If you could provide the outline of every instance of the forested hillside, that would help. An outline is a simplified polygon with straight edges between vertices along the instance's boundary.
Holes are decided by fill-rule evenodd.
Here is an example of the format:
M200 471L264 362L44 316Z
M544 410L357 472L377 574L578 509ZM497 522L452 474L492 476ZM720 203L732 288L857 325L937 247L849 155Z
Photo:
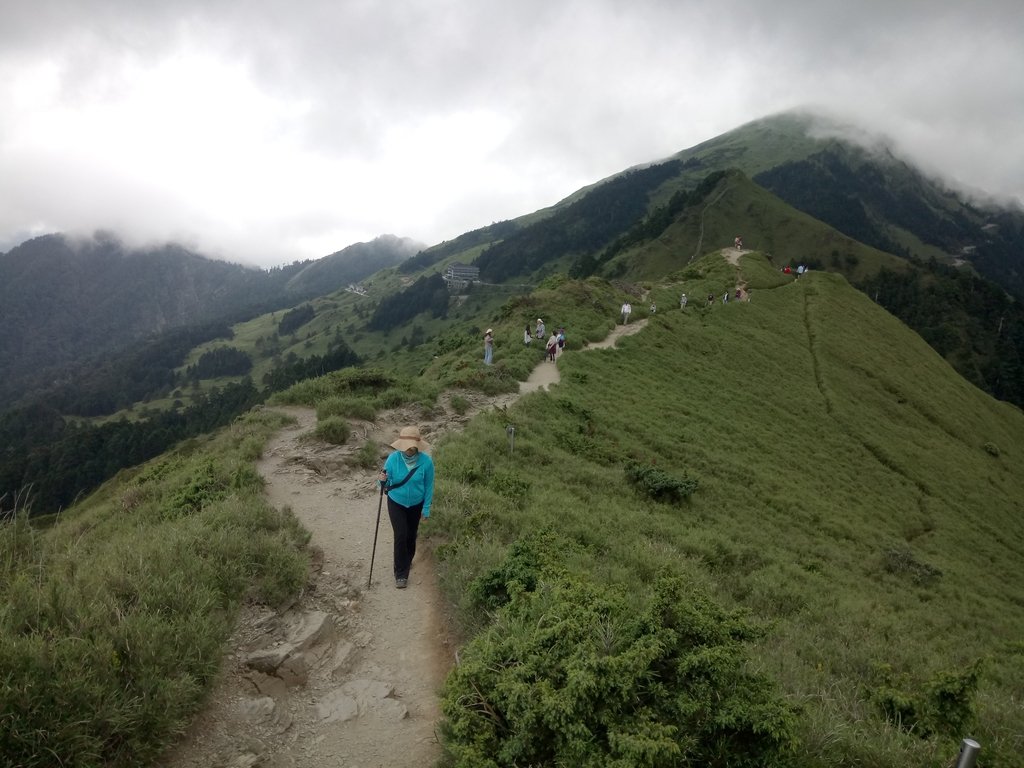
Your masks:
M58 235L38 237L0 255L0 364L5 374L0 383L0 411L28 392L49 389L54 383L79 380L83 372L68 369L76 363L99 360L104 354L140 343L167 346L158 336L171 330L214 323L229 325L274 310L288 308L312 297L324 295L408 257L420 246L405 239L387 236L369 244L358 244L323 259L264 270L213 260L176 245L132 250L111 235L100 234L89 240L74 240ZM121 393L108 393L104 398L123 400ZM145 371L135 371L132 376L149 377Z

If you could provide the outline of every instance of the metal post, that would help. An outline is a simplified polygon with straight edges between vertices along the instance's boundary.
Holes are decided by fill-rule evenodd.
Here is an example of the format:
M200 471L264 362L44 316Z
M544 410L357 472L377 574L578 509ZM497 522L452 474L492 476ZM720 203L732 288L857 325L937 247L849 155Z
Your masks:
M510 424L506 426L506 432L509 437L509 449L510 457L512 456L514 447L514 439L515 429L514 425Z
M977 756L980 751L980 746L978 742L970 738L966 738L961 741L960 753L955 768L974 768Z

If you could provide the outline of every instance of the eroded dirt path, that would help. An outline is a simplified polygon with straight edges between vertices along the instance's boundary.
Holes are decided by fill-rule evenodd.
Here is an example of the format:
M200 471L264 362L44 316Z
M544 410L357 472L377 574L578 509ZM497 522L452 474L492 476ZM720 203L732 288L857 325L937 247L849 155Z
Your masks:
M401 427L416 423L433 444L446 432L459 429L481 410L509 405L524 393L551 387L560 381L557 362L539 364L518 392L490 398L474 393L459 392L472 406L461 416L452 409L448 392L429 416L408 407L387 412L373 422L353 422L353 435L345 446L330 446L312 439L316 413L307 408L279 408L295 421L272 438L258 464L268 499L277 509L290 508L310 533L314 562L309 588L287 612L251 607L244 610L231 642L222 677L207 706L176 749L160 764L166 768L208 768L212 766L285 768L426 768L442 756L437 729L440 719L439 690L454 660L454 648L446 634L445 613L428 546L419 547L406 590L396 590L392 574L392 534L385 503L381 513L371 587L367 586L377 510L381 500L375 485L376 467L362 468L355 463L356 452L368 441L377 446L382 460ZM641 331L645 320L617 326L604 341L589 345L587 349L612 347L620 337Z

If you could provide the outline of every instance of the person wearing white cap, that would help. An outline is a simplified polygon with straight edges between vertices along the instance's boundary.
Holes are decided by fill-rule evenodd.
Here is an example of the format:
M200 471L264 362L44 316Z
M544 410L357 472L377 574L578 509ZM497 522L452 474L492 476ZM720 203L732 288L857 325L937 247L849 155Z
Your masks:
M397 589L407 588L410 568L415 554L419 522L429 518L434 488L434 464L427 452L431 446L421 435L417 426L402 427L399 438L390 444L395 450L387 459L378 479L388 498L388 512L394 534L394 573Z
M537 339L543 339L545 335L545 326L543 320L538 317L536 326L535 333Z
M484 334L484 363L488 365L492 364L494 343L493 336L493 330L489 327Z

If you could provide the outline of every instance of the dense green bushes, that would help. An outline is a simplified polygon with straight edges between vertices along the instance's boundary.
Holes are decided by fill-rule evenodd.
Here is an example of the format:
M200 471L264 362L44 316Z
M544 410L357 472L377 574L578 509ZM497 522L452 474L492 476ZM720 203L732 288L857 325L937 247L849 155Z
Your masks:
M677 504L690 497L698 489L698 482L691 478L674 476L654 466L646 466L637 462L630 462L625 469L626 476L629 481L638 491L657 501L666 503Z
M737 613L727 612L674 577L659 579L649 606L637 606L634 596L561 571L530 544L514 545L507 560L474 583L474 595L490 608L501 605L491 626L469 643L445 686L446 746L456 766L471 768L535 765L618 767L689 765L763 768L786 765L796 746L794 709L783 701L767 678L745 671L743 645L760 633ZM549 539L540 548L565 546Z

